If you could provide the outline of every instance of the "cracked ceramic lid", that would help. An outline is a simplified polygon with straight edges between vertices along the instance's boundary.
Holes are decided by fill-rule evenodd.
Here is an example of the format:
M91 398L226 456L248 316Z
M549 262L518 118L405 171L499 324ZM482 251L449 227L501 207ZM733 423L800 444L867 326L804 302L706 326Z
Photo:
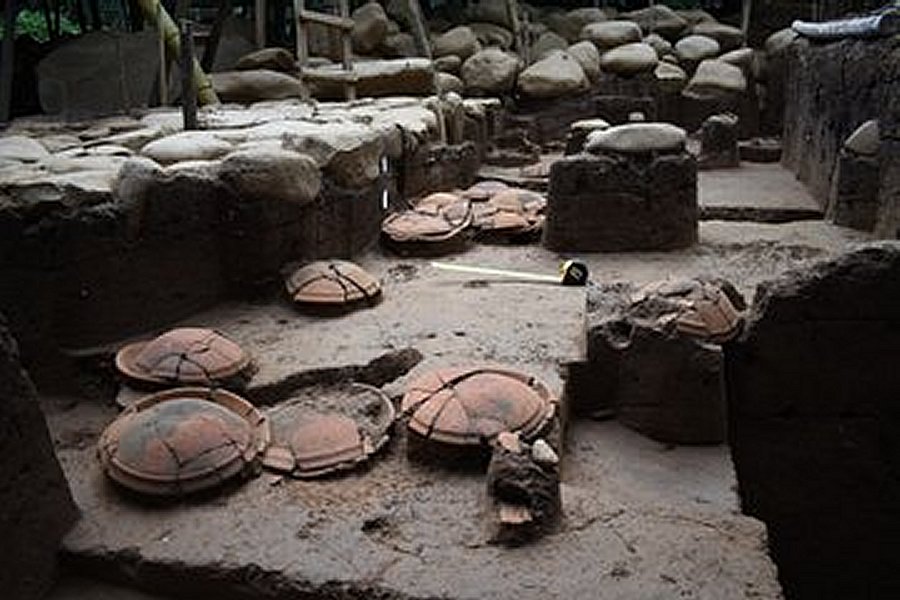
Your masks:
M287 291L296 302L303 304L328 305L344 305L374 298L380 294L381 288L377 279L354 263L340 260L315 261L298 269L285 280Z
M235 476L252 472L269 442L269 428L266 418L247 401L228 391L203 388L177 388L145 397L126 409L101 434L98 444L98 457L105 472L113 480L131 490L149 495L172 496L187 494L216 486Z
M389 215L382 223L382 232L393 243L402 243L443 242L460 236L471 222L471 209L468 201L454 194L436 193L422 199L412 209Z
M264 467L299 478L309 478L352 468L368 459L386 444L389 438L389 431L396 415L391 401L381 390L365 384L345 383L329 386L317 386L299 392L292 398L269 410L268 414L273 428L273 442L266 451L263 461Z
M409 416L408 428L429 440L458 445L476 445L489 441L503 431L518 433L525 438L535 435L543 429L555 413L555 402L545 385L530 375L507 369L488 367L442 369L427 373L410 384L402 401L402 412Z
M208 384L222 381L244 372L250 365L249 356L235 343L215 331L204 328L177 328L169 331L150 341L132 343L122 348L116 355L116 367L124 375L138 381L163 384Z
M508 188L495 193L488 201L474 204L473 225L479 232L513 236L539 231L545 219L543 214L547 204L544 196L536 192L520 188Z

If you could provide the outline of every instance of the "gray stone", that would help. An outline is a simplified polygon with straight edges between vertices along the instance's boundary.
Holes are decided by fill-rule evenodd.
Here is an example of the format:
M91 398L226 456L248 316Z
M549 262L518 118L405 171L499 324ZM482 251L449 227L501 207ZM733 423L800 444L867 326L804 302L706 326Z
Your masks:
M600 55L595 45L589 41L581 41L569 46L566 52L578 61L589 80L594 81L600 77Z
M512 91L520 63L518 57L495 47L490 47L475 54L464 62L461 69L461 77L469 94L484 95L506 94Z
M687 136L684 130L674 125L666 123L628 123L592 133L588 136L586 148L589 152L597 153L610 152L634 153L657 152L681 152L684 148Z
M379 176L379 166L384 146L381 138L375 129L352 123L330 123L326 124L304 123L290 128L281 135L282 143L286 149L311 156L333 181L346 188L363 188Z
M286 202L302 205L313 201L321 190L321 179L318 167L313 159L307 156L286 150L263 150L237 151L227 156L221 163L218 173L222 181L233 189L239 199L245 202L263 201Z
M434 68L439 71L454 74L459 74L463 60L458 56L450 54L445 56L434 58Z
M376 2L367 2L352 12L351 17L355 23L351 33L352 43L354 51L363 54L370 54L381 45L388 33L388 16L380 4Z
M705 36L717 40L722 52L728 52L740 48L744 43L744 37L743 33L739 28L719 23L707 22L701 22L692 27L692 34Z
M586 8L575 9L563 14L554 15L550 22L550 28L571 43L578 41L583 28L590 23L602 22L607 20L606 14L599 8L588 7Z
M508 28L512 28L505 0L481 0L477 3L468 4L468 13L470 21L491 23Z
M517 88L523 95L533 98L558 98L569 94L581 92L589 87L589 82L586 75L579 62L566 53L562 52L557 52L533 64L520 73L517 82Z
M745 93L747 84L746 78L740 68L716 59L709 59L701 62L683 93L687 96L697 98L704 98L724 96Z
M276 100L294 97L299 98L306 94L306 88L300 80L293 76L275 71L264 69L217 72L210 75L213 87L222 102L252 103L267 100Z
M107 31L92 31L65 43L45 57L37 66L38 88L41 106L46 114L91 115L118 113L148 105L159 65L158 40L155 30L149 28L141 32L127 33Z
M581 154L562 158L553 163L550 170L548 203L543 242L548 248L562 252L612 252L646 250L665 250L688 247L696 242L698 213L697 198L696 163L690 155L683 153L664 154L645 160L633 160L624 154L602 155ZM636 128L644 124L627 125ZM604 134L595 132L591 137Z
M568 41L561 36L551 31L541 34L532 47L532 52L531 56L536 60L543 58L552 51L557 50L566 50L569 45Z
M643 42L651 46L657 53L660 58L668 54L671 54L674 50L673 45L667 40L658 34L652 33L644 38Z
M435 57L440 57L448 55L455 55L461 58L463 61L471 56L480 50L481 46L475 33L468 26L458 26L436 37L433 44L433 53Z
M839 153L832 181L832 186L829 193L826 216L836 224L864 231L873 231L876 225L879 209L879 195L880 165L876 155L878 149L877 126L876 131L874 152L870 153L854 151L846 147ZM854 136L858 133L864 133L867 124L878 122L869 121L858 129ZM865 140L860 139L857 147L867 150Z
M687 83L688 77L685 71L679 66L661 60L654 71L654 76L661 90L670 93L676 93L681 91Z
M0 512L0 526L4 539L0 555L3 567L0 571L0 582L4 597L16 600L39 600L50 590L56 574L57 558L61 539L78 518L78 509L72 499L68 486L56 457L44 417L39 406L36 391L21 365L17 344L7 328L5 319L0 315L0 455L4 456L0 463L0 502L3 508Z
M284 48L275 47L257 50L241 57L235 65L235 70L254 70L263 69L273 71L288 73L293 73L298 69L293 54Z
M601 131L609 128L610 124L604 119L597 118L577 121L571 124L567 133L565 155L577 154L584 151L585 142L589 134L594 131Z
M380 53L386 57L392 58L413 57L418 56L418 50L414 38L411 34L403 32L388 34L384 39L378 49Z
M219 138L213 132L197 131L189 131L176 134L151 142L142 148L140 152L142 155L150 158L161 164L169 164L177 162L192 160L206 160L219 158L233 150L233 145Z
M641 41L642 37L640 26L631 21L619 20L589 23L581 30L580 39L591 41L602 51L629 43Z
M15 135L0 137L0 159L16 160L22 162L35 162L47 157L50 155L47 149L39 142L27 136Z
M362 97L375 97L405 95L429 95L433 93L433 73L431 62L425 58L401 58L358 62L354 64L354 71L357 78L356 89L358 95ZM316 81L312 87L316 98L328 98L343 99L345 95L343 84L334 82ZM341 71L340 65L328 65L316 70L323 72L337 73Z
M739 67L745 70L750 69L756 52L751 48L740 48L725 53L718 57L719 60Z
M441 93L454 92L461 95L465 92L465 85L461 79L456 76L449 73L439 72L436 74L438 87Z
M667 39L673 40L678 38L687 27L688 23L682 16L663 4L657 4L649 7L621 14L620 18L631 20L639 24L644 34L656 33Z
M491 23L469 23L467 26L474 32L479 41L484 47L493 46L497 46L505 50L511 49L514 39L513 33L507 28Z
M675 45L675 51L681 60L691 62L699 62L705 59L712 58L718 56L720 52L720 47L718 42L710 37L698 35L690 35L679 40Z
M786 28L771 34L766 40L764 46L766 54L770 56L780 54L786 50L793 42L799 38L799 34L791 28Z
M532 459L537 463L543 465L549 465L553 466L559 464L559 458L557 454L550 445L543 439L539 437L532 445L531 451Z
M650 45L639 42L619 46L604 53L600 60L601 70L622 75L634 75L639 73L652 71L658 63L658 55Z
M858 155L867 156L876 156L879 150L880 140L878 121L872 118L861 125L844 141L843 148Z

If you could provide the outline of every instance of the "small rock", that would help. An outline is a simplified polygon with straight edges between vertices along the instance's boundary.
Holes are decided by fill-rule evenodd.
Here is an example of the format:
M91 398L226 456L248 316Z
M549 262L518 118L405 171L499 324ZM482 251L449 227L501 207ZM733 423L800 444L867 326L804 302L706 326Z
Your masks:
M438 87L441 93L454 92L458 94L463 94L465 91L465 85L462 80L453 74L443 72L439 72L436 74Z
M738 28L720 23L708 22L702 22L693 26L692 30L692 34L705 36L713 39L717 41L722 51L727 52L741 47L744 43L744 36L742 31Z
M673 45L657 33L652 33L644 38L643 42L651 46L657 53L660 58L673 52Z
M534 98L555 98L583 91L589 86L587 77L577 60L564 52L556 52L532 65L519 74L517 86L522 94Z
M856 154L866 156L874 156L878 154L880 142L879 131L879 125L877 120L869 120L858 127L846 140L843 145L844 149L848 150Z
M746 69L750 68L752 62L754 58L754 50L751 48L740 48L721 55L718 60Z
M644 33L657 33L669 39L676 39L688 26L688 21L664 4L657 4L652 6L622 14L621 18L637 22Z
M379 47L380 53L386 57L393 58L414 57L418 55L418 52L415 41L412 35L408 33L397 32L399 33L388 34L384 39Z
M629 43L641 41L642 36L640 27L633 21L619 20L589 23L581 30L580 39L591 41L602 51Z
M518 454L522 454L522 445L518 434L506 431L499 433L496 439L498 446L510 452Z
M290 73L296 71L296 65L293 54L284 48L276 47L271 48L264 48L246 55L240 58L235 65L235 69L240 71L247 70L265 69L280 72Z
M687 83L688 79L686 72L680 67L662 60L654 71L654 75L659 85L661 90L668 92L679 92L684 88Z
M481 46L474 32L468 26L458 26L438 36L434 41L433 48L434 56L439 57L450 55L457 55L461 60L465 60L480 50Z
M601 70L622 75L632 75L643 72L652 71L658 63L658 56L655 50L650 46L640 42L623 45L608 51L601 57L600 64Z
M519 59L514 55L504 51L497 47L490 47L476 53L464 62L461 69L461 78L468 92L477 95L492 95L509 93L513 88L519 65Z
M151 142L141 149L140 154L150 158L161 164L168 164L190 160L207 160L222 157L233 149L231 144L220 139L210 132L196 131L189 131L176 134Z
M497 46L505 50L509 49L513 46L514 37L512 32L506 28L492 23L469 23L468 26L475 34L481 44L486 47L491 46Z
M678 41L675 45L675 51L681 60L692 62L698 62L708 58L712 58L718 56L720 52L720 46L717 41L709 37L698 35L690 35Z
M559 464L559 458L557 454L549 444L543 439L538 439L532 444L531 455L533 460L540 465L555 466Z
M380 46L388 34L389 18L380 4L376 2L368 2L353 11L351 18L355 22L351 34L354 51L364 54L371 53Z
M568 41L561 36L551 31L541 35L537 40L532 47L532 55L535 59L539 60L547 55L552 51L557 50L566 50L569 45Z
M568 47L566 52L578 61L588 78L593 81L599 78L600 74L600 55L595 45L589 41L581 41Z
M709 59L701 62L696 71L683 93L688 96L698 98L714 97L725 94L739 94L745 92L747 83L743 72L740 68L716 59Z
M13 160L17 160L23 162L35 162L50 155L47 149L39 142L26 136L14 135L12 136L0 137L0 158Z
M223 102L232 102L249 103L267 100L275 100L293 97L303 97L306 89L303 83L296 78L284 73L263 69L256 70L216 72L210 75L214 89Z
M785 50L799 37L799 34L789 27L771 34L766 40L764 46L766 54L770 56L779 54Z
M458 74L460 70L463 61L460 57L452 54L440 57L434 59L434 68L438 71L454 74Z

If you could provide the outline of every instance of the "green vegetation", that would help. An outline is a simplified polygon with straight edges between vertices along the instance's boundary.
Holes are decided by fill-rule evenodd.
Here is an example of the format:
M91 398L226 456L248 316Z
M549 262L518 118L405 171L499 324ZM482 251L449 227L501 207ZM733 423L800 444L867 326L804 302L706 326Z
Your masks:
M40 11L28 8L20 10L16 20L14 37L27 36L39 42L47 42L50 38L47 22L44 16ZM64 15L60 15L60 24L59 29L61 34L79 34L81 31L78 25L73 21ZM0 39L3 39L3 31L0 27Z

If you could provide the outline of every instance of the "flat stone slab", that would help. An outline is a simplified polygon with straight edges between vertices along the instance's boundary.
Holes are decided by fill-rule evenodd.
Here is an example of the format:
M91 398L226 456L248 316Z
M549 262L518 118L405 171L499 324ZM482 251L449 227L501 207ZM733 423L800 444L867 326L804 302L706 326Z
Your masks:
M698 197L701 219L754 221L776 223L799 220L822 219L824 214L803 183L797 180L793 174L779 164L742 162L739 168L705 170L698 172Z

